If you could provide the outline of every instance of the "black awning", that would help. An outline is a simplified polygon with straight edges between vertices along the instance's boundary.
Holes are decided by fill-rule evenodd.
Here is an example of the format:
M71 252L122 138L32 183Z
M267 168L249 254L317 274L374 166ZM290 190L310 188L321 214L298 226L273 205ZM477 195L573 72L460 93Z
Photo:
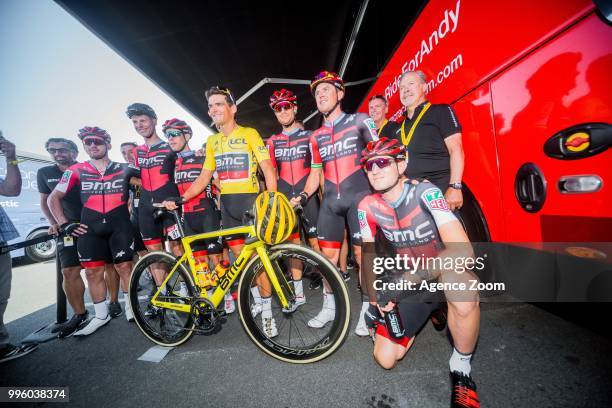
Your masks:
M264 78L310 79L322 69L338 71L363 1L350 0L289 2L220 1L74 0L55 0L63 7L126 59L206 124L210 124L203 91L213 85L227 85L239 98ZM370 0L367 6L344 78L347 83L375 77L383 67L425 1L403 2ZM273 90L284 87L298 94L299 118L303 119L316 109L307 85L266 84L239 105L238 122L258 129L264 138L278 130L278 124L268 105L268 99ZM372 83L368 82L349 88L344 104L344 109L350 112L356 108ZM320 120L318 116L306 124L307 128L317 127ZM143 101L154 106L156 101ZM140 100L135 93L134 100Z

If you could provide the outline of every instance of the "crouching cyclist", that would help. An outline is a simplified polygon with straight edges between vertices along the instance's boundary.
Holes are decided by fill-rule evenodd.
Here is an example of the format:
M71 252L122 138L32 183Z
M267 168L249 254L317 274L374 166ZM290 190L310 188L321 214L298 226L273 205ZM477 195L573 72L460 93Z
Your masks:
M132 262L134 244L128 207L129 180L132 175L126 163L122 164L111 161L108 156L111 145L111 137L105 130L97 127L85 127L79 131L78 137L82 140L86 152L91 160L70 166L64 173L60 181L48 198L49 208L64 233L78 236L77 246L80 262L85 269L91 298L94 303L95 315L84 327L74 333L74 337L90 335L111 320L106 304L107 287L104 278L105 265L112 262L120 276L125 302L125 316L128 321L133 320L133 316L128 299L128 291ZM61 199L74 189L79 191L83 207L80 223L69 223L62 209Z
M453 243L464 243L463 247L472 247L460 223L448 207L440 190L431 183L425 182L418 184L402 177L407 165L407 159L404 147L396 140L382 139L369 143L362 153L362 162L370 183L376 193L367 196L360 201L358 208L358 216L363 242L374 242L376 256L410 255L414 257L425 256L442 256L439 247ZM428 293L416 293L401 299L401 295L383 300L381 306L371 303L366 315L366 321L374 337L374 358L383 368L390 369L404 357L414 340L414 336L427 320L431 312L438 306ZM475 385L470 375L471 369L470 361L478 337L480 317L478 294L474 293L460 297L445 291L448 307L448 326L453 339L454 349L449 362L452 385L451 407L480 407ZM461 275L430 271L418 271L417 276L421 281L436 279L441 282L446 282L450 279L466 279L475 277L469 272ZM400 233L408 230L420 233Z

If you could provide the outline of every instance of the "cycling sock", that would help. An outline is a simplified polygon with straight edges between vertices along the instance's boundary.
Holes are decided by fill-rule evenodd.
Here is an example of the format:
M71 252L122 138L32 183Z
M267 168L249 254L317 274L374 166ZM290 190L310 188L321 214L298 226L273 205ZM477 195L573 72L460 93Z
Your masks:
M300 297L304 296L302 280L301 279L299 280L294 280L293 282L294 290L296 297Z
M259 304L263 303L262 302L262 298L259 291L259 287L257 286L253 286L255 287L251 287L251 293L254 299L254 303Z
M269 297L263 297L261 298L262 304L262 318L264 319L268 318L272 318L272 312L271 308L272 298L271 296Z
M108 308L104 300L103 301L96 303L94 303L95 317L101 319L106 319L108 315Z
M325 293L324 291L324 300L323 307L328 309L335 310L335 301L333 293Z
M456 371L463 373L469 377L471 370L471 361L472 353L468 354L464 354L460 352L455 348L453 348L453 352L449 361L450 370L451 372Z
M126 304L129 302L129 293L127 292L123 292L123 299L125 300Z

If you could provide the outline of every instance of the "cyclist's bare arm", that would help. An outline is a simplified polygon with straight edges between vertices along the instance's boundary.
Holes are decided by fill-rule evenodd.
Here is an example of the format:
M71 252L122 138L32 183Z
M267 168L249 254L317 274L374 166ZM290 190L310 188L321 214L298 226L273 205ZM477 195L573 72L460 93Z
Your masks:
M276 171L270 159L266 160L262 160L259 164L265 178L266 190L271 191L277 191L277 178Z
M304 192L310 197L319 189L321 176L323 172L322 167L312 167L304 187ZM300 203L300 197L295 197L291 199L291 204L294 206Z

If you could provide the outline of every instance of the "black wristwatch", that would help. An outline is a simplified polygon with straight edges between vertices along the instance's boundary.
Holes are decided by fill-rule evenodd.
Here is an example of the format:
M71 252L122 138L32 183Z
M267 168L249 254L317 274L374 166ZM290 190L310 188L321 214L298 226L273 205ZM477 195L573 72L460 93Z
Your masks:
M462 183L458 182L460 183L450 183L449 186L450 187L454 189L461 190L462 188Z

